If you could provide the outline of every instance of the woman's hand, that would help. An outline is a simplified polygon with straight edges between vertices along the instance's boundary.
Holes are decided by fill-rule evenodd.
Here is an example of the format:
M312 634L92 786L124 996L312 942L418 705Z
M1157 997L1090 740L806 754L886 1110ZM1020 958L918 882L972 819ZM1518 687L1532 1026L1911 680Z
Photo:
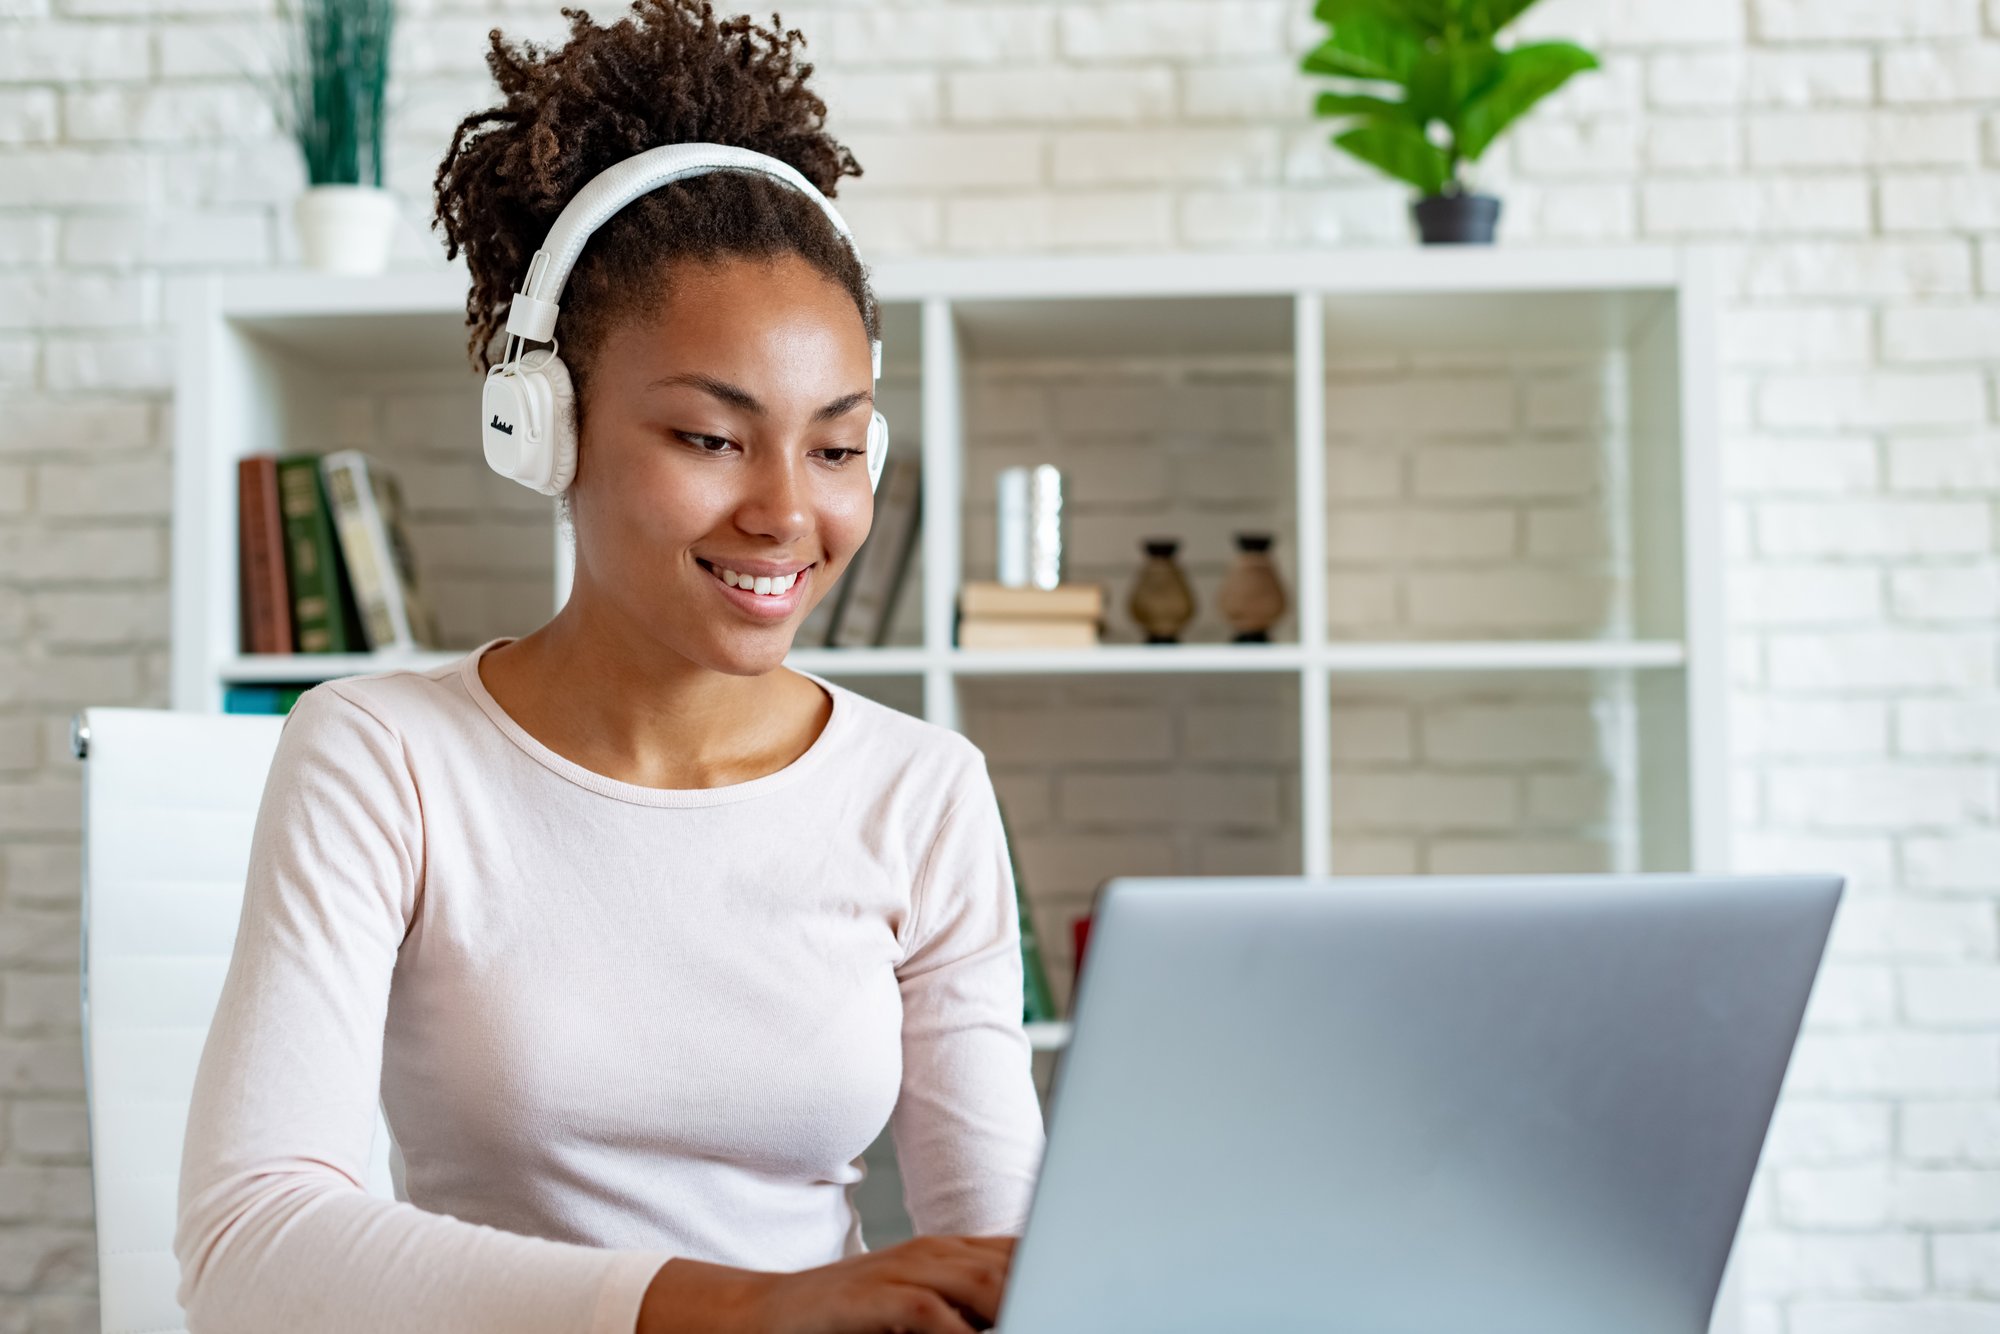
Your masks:
M670 1260L657 1274L642 1303L637 1334L863 1334L968 1334L990 1328L997 1315L1017 1237L930 1235L794 1273L753 1271L689 1260Z

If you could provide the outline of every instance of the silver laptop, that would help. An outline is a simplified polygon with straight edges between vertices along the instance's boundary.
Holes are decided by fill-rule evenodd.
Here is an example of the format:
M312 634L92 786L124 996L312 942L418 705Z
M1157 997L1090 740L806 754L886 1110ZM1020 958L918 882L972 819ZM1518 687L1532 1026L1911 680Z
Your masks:
M1046 1154L995 1327L1002 1334L1217 1334L1325 1331L1378 1334L1698 1334L1705 1329L1841 892L1839 876L1605 876L1367 878L1213 877L1112 879L1100 897L1075 1006L1073 1040L1054 1076Z

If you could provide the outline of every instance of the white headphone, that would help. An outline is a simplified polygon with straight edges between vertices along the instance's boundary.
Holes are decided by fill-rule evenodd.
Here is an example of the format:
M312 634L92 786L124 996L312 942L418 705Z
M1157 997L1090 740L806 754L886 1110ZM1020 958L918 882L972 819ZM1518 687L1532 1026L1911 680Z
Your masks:
M612 166L591 179L559 213L542 248L534 254L523 289L514 295L506 327L509 335L505 359L488 371L483 390L482 431L485 458L495 471L547 496L561 495L575 477L577 449L574 391L569 371L557 355L554 334L559 299L568 275L590 235L629 201L673 180L719 170L757 171L794 187L816 202L852 250L853 234L829 200L789 164L753 150L711 143L682 143L651 148ZM878 409L870 420L865 459L871 493L879 482L888 445L887 421ZM881 342L871 340L872 376L880 381ZM549 347L524 354L518 349L522 341L547 342Z

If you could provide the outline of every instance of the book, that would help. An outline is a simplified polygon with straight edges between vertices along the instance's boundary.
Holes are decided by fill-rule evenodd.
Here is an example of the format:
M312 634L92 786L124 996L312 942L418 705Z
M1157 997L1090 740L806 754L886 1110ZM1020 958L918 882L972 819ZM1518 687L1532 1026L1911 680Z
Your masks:
M882 645L886 640L890 616L905 564L911 559L921 512L921 460L907 454L885 463L871 530L843 578L838 603L831 616L826 646L850 648Z
M996 803L1015 891L1023 969L1024 999L1024 1023L1049 1022L1059 1019L1051 985L1040 950L1031 909L1028 902L1003 804L999 803L996 793Z
M281 508L284 516L286 568L291 597L293 628L292 651L306 653L342 653L362 650L364 646L351 586L338 549L331 512L327 505L317 454L280 455L276 465Z
M224 713L247 714L287 714L311 685L232 684L225 687L223 705Z
M919 514L906 557L893 590L886 624L889 630L880 638L883 644L889 642L897 625L907 623L912 626L917 642L922 640L922 582L921 577L924 529L923 516Z
M873 642L877 647L888 644L898 609L907 596L913 596L919 581L909 576L921 558L923 518L920 503L902 546L902 552L894 567Z
M964 617L1031 617L1047 619L1066 617L1101 620L1104 614L1105 592L1102 584L1065 582L1048 589L1032 586L1010 586L991 581L968 581L960 587L959 610Z
M1098 626L1093 620L1006 617L989 619L961 619L958 628L958 646L970 649L990 648L1091 647L1100 643Z
M437 637L431 614L418 588L407 536L403 530L400 488L392 473L357 449L327 453L320 461L342 553L360 611L367 648L412 650L437 646Z
M245 652L261 654L287 654L293 651L292 604L286 561L285 517L280 503L276 454L264 453L238 459L239 520L240 642Z

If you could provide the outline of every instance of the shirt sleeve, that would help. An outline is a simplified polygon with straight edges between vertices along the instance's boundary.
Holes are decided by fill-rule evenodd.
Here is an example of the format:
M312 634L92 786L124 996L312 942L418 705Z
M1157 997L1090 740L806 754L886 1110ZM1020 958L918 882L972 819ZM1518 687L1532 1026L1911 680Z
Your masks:
M1023 1229L1046 1141L1032 1067L1032 1050L1023 1025L1024 989L1016 892L996 796L983 756L976 754L960 794L943 818L917 881L909 947L897 971L903 1006L903 1076L891 1128L903 1182L905 1207L918 1234L1019 1235Z
M303 694L284 724L255 821L237 937L195 1076L183 1148L173 1249L181 1269L177 1294L193 1334L349 1334L364 1329L379 1334L633 1334L643 1293L671 1252L617 1251L515 1234L369 1194L364 1185L377 1111L387 1002L397 954L421 899L424 847L420 799L398 737L370 712L328 684Z

